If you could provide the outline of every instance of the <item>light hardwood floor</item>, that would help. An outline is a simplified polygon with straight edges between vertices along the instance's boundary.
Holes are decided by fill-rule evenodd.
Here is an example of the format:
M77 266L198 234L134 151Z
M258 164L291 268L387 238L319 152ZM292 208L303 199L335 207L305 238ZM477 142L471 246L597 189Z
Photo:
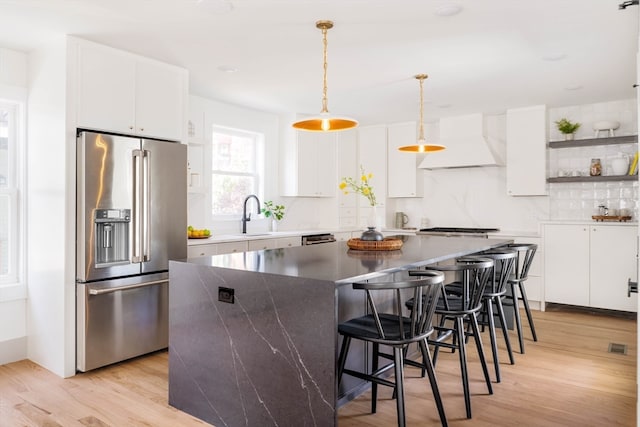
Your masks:
M535 343L529 338L526 342L526 354L516 354L516 365L506 364L506 355L502 349L502 382L494 385L494 395L487 394L473 349L469 352L470 360L473 419L465 418L457 355L442 352L436 370L450 426L634 426L636 422L636 320L631 318L560 309L544 312L533 312L540 340ZM28 360L0 366L0 426L113 426L203 426L207 424L167 405L167 375L168 354L164 351L63 380ZM369 395L365 394L339 410L339 427L396 425L395 403L388 388L381 387L377 414L369 414ZM406 369L406 401L409 426L430 426L439 424L428 383L415 369ZM627 344L627 355L608 353L609 343ZM516 336L512 333L512 340L516 348Z

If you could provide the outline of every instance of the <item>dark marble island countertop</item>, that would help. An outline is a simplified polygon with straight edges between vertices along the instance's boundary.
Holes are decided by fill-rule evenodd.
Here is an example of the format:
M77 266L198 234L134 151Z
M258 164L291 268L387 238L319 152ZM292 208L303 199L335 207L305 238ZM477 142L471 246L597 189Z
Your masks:
M169 404L216 426L337 426L337 407L366 389L367 384L355 378L344 377L339 388L335 376L338 343L337 326L339 322L362 314L365 306L364 293L347 286L354 281L374 279L410 269L497 247L512 240L431 236L402 236L404 243L399 251L352 251L344 242L220 255L169 262ZM370 363L365 349L349 353L347 366L357 367Z
M345 241L317 245L226 254L214 256L188 259L187 262L199 265L273 274L295 277L324 280L336 283L350 283L422 266L497 247L512 241L507 239L497 239L432 236L412 236L404 235L395 237L404 241L401 249L393 251L361 251L349 249Z

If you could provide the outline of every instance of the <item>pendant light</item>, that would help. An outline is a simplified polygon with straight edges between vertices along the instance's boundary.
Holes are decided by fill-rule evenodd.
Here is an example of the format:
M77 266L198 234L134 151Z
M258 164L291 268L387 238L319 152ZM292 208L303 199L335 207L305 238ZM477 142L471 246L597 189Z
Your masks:
M292 124L296 130L307 131L328 132L345 130L355 128L359 123L351 118L343 117L330 116L327 105L327 31L333 27L333 21L322 20L316 22L316 27L322 31L323 37L323 83L322 110L318 116L303 119Z
M420 82L420 110L419 135L416 144L398 147L398 150L403 152L426 153L435 152L443 150L446 148L444 145L427 143L424 135L423 112L423 106L424 102L423 97L423 84L425 79L428 78L428 74L419 74L414 77Z

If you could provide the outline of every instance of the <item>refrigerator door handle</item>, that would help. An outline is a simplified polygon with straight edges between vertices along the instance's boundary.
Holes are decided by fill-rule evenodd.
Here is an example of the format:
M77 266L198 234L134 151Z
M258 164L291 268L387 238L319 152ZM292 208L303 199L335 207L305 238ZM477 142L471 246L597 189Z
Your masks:
M166 283L168 283L168 279L164 279L162 280L158 280L141 283L132 284L115 287L109 288L99 289L91 288L91 286L87 286L89 295L101 295L118 292L120 291L129 290L151 286Z
M151 152L148 150L143 150L143 178L144 182L143 189L144 187L143 196L143 217L142 240L143 247L142 249L143 261L147 262L151 260L151 223L150 219L151 211L150 207L151 205L151 193L150 188L151 184L150 161Z
M133 226L132 233L132 263L142 263L141 231L143 226L142 221L142 209L143 180L141 179L142 169L142 158L143 154L142 150L133 150L133 198L132 221Z

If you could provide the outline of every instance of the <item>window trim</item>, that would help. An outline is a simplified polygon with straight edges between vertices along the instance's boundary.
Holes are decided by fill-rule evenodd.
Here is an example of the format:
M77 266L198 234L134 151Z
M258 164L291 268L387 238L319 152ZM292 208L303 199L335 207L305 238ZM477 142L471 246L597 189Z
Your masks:
M255 192L259 199L263 199L265 180L264 172L265 168L265 139L264 134L255 131L228 127L220 125L213 124L211 128L208 165L208 178L210 183L214 173L218 172L225 175L254 178L256 183L256 188ZM214 169L212 161L213 151L213 133L219 133L241 137L245 138L249 137L253 138L255 155L254 161L255 165L254 172L249 173L218 170ZM213 188L209 190L208 218L213 222L237 220L238 216L242 215L241 211L236 213L213 215Z
M0 302L22 299L27 298L26 279L26 230L25 226L26 210L26 123L27 97L27 89L0 84L0 104L8 104L14 108L16 124L15 129L15 146L10 155L9 177L6 179L11 183L10 187L0 192L9 195L13 200L10 213L13 217L10 224L11 232L13 232L10 249L15 259L13 263L13 274L6 278L0 280Z

